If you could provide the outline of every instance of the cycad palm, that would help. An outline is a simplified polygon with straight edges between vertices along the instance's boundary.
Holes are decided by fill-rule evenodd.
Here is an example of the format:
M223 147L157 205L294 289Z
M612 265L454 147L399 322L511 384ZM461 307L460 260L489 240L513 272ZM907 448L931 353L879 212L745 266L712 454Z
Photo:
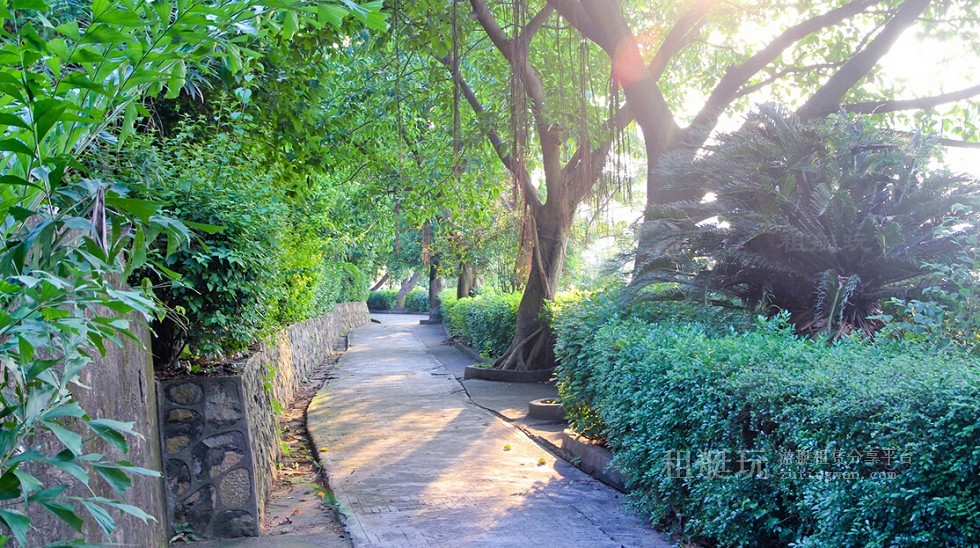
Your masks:
M979 196L975 180L928 168L930 148L918 137L896 137L871 130L858 122L841 118L810 126L774 107L763 107L737 132L723 136L695 161L678 156L663 163L665 179L676 195L689 198L657 207L655 219L643 227L655 233L653 244L637 251L641 275L633 282L636 288L654 281L678 281L700 295L716 291L739 299L746 307L788 311L800 332L831 331L837 335L856 328L870 334L876 325L869 317L877 313L880 300L907 292L923 281L922 264L942 261L954 251L953 231L976 230L975 216L960 205L972 206Z

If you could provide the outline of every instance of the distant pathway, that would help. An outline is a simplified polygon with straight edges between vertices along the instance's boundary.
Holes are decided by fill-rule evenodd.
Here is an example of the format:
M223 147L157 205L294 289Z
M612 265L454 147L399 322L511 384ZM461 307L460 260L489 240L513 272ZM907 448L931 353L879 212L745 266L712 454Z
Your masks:
M317 394L308 410L308 428L336 496L354 546L428 547L483 546L533 548L558 547L662 547L671 546L641 520L624 510L621 495L538 446L515 427L470 403L464 390L427 349L413 329L418 329L419 316L379 315L382 325L372 324L356 330L332 380Z

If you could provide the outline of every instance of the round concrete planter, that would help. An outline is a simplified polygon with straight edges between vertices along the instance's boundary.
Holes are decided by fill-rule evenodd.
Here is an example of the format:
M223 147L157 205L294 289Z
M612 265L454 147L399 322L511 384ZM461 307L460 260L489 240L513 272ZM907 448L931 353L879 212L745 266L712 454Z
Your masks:
M464 371L464 379L476 379L503 382L526 383L535 383L548 382L554 373L554 369L526 371L504 370L467 366Z
M539 399L529 402L529 409L528 416L532 418L557 422L563 422L565 419L565 412L560 401L550 398L545 399Z

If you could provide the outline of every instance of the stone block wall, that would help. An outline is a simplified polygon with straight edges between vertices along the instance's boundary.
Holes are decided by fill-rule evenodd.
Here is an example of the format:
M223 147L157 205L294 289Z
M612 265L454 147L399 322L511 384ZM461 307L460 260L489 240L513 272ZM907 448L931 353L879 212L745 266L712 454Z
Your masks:
M276 473L276 463L280 453L277 407L287 408L304 379L333 354L342 350L343 337L353 328L368 323L370 319L365 303L341 303L330 314L293 325L265 343L242 365L240 374L233 377L196 377L167 381L160 384L161 437L164 451L164 468L169 497L168 508L172 523L185 524L198 534L207 537L235 537L256 535Z
M258 535L259 527L256 497L252 485L254 473L249 441L249 430L244 408L241 378L234 376L169 380L160 383L160 415L162 419L162 435L165 463L164 467L171 504L169 505L171 522L175 527L186 527L204 537L229 538Z
M273 400L283 407L288 407L305 378L332 355L343 350L343 338L351 329L371 322L366 303L338 303L332 313L295 324L280 333L274 342L261 345L260 350L249 358L241 373L243 386L247 397L245 408L252 438L259 517L264 516L265 507L276 473L276 464L281 452L278 429L278 417L274 411Z

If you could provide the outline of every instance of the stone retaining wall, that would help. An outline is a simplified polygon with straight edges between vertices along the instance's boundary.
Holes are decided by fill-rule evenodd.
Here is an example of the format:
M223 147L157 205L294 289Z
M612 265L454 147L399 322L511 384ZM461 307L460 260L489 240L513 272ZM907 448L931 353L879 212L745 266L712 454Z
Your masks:
M343 349L343 337L353 328L368 323L370 319L365 303L342 303L330 314L291 326L266 343L242 365L240 374L233 377L193 377L162 382L160 388L161 439L163 444L171 523L187 527L205 537L256 536L276 472L276 463L280 453L277 409L287 408L305 378L333 354Z
M332 355L343 350L344 337L351 329L371 322L366 303L340 303L332 313L294 325L280 334L275 344L261 346L260 350L249 359L241 374L244 391L248 396L245 407L252 439L259 515L264 516L265 505L275 477L277 460L280 455L277 414L273 412L275 402L287 409L296 392L308 375Z

